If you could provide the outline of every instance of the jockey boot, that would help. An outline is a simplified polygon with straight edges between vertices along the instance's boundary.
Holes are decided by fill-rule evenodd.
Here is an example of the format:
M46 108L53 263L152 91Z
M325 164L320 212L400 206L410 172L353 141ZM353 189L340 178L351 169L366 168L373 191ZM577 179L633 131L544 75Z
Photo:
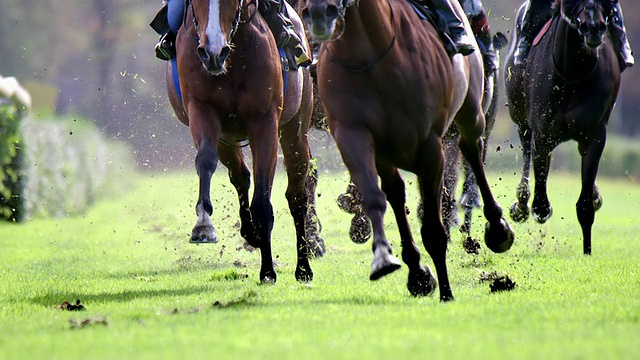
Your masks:
M260 13L266 21L275 38L278 47L284 49L288 64L289 69L294 70L301 66L306 67L311 64L311 59L302 46L300 37L295 33L292 22L286 15L286 9L281 0L268 0L259 2L259 9Z
M619 3L617 3L611 7L611 20L609 26L610 36L620 64L620 70L621 72L634 65L635 62L632 50L626 34L626 30L624 24L622 10Z
M527 55L532 44L533 39L532 18L532 13L531 9L530 2L527 2L523 19L521 24L521 32L517 42L516 49L513 56L514 65L521 65L524 61Z
M167 61L171 59L176 56L176 50L175 45L176 35L173 31L169 30L168 32L160 36L158 43L154 46L155 53L157 58Z
M431 4L436 12L446 23L448 28L450 37L454 47L454 53L459 53L465 56L474 52L475 48L472 40L464 27L462 20L458 17L449 0L428 0Z

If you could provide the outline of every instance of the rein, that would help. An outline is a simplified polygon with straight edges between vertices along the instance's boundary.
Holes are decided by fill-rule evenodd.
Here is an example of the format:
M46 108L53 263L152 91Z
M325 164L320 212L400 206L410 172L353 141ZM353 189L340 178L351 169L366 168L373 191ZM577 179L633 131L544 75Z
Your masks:
M337 59L328 47L324 46L322 47L329 53L329 60L351 72L357 73L369 71L388 56L392 51L396 42L396 35L394 31L394 35L388 48L376 58L367 62L360 66L352 66L344 62ZM355 4L357 7L359 4L359 0L343 0L339 9L339 16L342 21L345 22L344 18L347 8ZM393 9L388 0L387 1L391 14L391 25L393 28L394 14ZM339 40L343 33L340 33L333 41Z

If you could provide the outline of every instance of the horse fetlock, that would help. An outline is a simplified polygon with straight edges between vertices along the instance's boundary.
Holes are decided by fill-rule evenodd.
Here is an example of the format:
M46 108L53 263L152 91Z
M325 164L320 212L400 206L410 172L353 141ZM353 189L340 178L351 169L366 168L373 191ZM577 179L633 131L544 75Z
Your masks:
M417 269L409 271L407 287L411 295L417 297L422 297L431 295L434 293L437 286L437 282L430 268L425 265L425 267L418 267Z
M499 222L492 224L487 221L485 228L485 243L489 249L495 253L503 253L510 249L514 242L515 234L506 219L501 218Z

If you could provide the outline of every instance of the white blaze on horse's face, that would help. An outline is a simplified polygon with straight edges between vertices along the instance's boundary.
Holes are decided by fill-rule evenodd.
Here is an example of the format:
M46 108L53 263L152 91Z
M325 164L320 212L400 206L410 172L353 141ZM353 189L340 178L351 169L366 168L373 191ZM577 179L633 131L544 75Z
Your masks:
M226 35L222 30L220 22L220 4L219 0L209 0L209 8L208 19L205 31L206 35L207 43L202 45L212 54L219 54L223 48L228 46Z

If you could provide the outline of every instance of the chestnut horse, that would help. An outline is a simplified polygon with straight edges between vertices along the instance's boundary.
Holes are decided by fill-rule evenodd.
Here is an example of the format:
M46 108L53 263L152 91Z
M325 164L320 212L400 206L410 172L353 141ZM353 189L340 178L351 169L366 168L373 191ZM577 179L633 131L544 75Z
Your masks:
M446 52L435 29L430 22L422 21L406 0L369 0L360 2L336 0L301 0L303 18L312 37L322 42L317 67L318 90L326 111L330 129L353 181L362 194L363 209L373 224L373 260L370 279L376 280L398 269L402 265L394 255L384 230L384 215L387 199L395 214L401 238L403 260L409 268L408 289L413 296L429 295L435 290L436 282L429 268L420 265L420 253L413 240L405 209L405 185L398 169L404 169L417 174L424 207L421 233L424 246L432 258L437 274L441 301L453 300L453 295L448 278L446 260L447 236L441 218L443 159L442 137L454 118L460 130L460 147L474 170L485 203L484 212L488 221L485 237L488 247L497 252L507 251L513 243L514 235L491 192L483 169L481 136L484 128L484 117L482 112L483 74L479 51L466 58L456 54L452 60ZM465 17L459 5L454 4L460 15ZM381 180L382 190L378 185L378 176Z
M618 94L620 83L620 69L617 58L607 34L607 15L600 0L576 0L574 6L558 5L549 28L538 44L532 47L525 62L519 66L513 66L513 56L516 40L512 43L506 63L507 68L505 82L510 115L517 127L523 151L523 163L522 176L517 189L517 201L511 206L511 218L521 223L527 220L530 210L528 203L530 197L529 175L532 158L535 178L535 190L531 210L536 221L543 224L552 214L552 208L547 195L547 181L552 150L562 142L573 140L578 143L578 150L582 158L582 189L576 204L577 217L582 229L584 254L591 254L591 231L597 209L601 206L602 200L595 183L599 163L606 141L606 127ZM519 34L524 7L521 7L516 19L515 34Z
M242 236L251 246L260 248L261 262L260 279L264 282L276 282L276 277L271 250L271 232L275 221L270 199L275 172L279 138L288 177L287 198L296 229L297 264L295 274L297 280L306 281L312 279L313 274L309 264L310 247L305 238L305 219L308 213L309 201L305 188L309 174L310 153L306 133L309 127L312 102L312 85L308 70L287 71L287 86L285 95L282 67L278 48L266 23L257 11L255 2L246 4L241 0L188 0L186 6L184 22L177 36L177 56L175 61L170 61L166 72L168 93L171 105L180 121L189 127L197 152L195 164L199 179L199 195L196 207L197 221L191 236L191 243L217 242L217 237L211 219L213 208L210 196L210 182L219 160L228 170L230 180L238 192ZM249 194L251 173L245 164L239 143L245 140L249 142L252 158L254 192L250 203ZM304 36L300 17L294 17L298 33ZM176 63L179 86L174 85Z

